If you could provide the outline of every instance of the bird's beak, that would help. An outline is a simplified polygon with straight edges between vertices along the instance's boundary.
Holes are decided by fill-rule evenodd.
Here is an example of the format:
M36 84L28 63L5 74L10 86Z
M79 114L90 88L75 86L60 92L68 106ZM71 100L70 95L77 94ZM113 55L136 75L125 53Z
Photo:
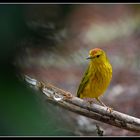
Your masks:
M85 59L93 59L94 57L89 56Z

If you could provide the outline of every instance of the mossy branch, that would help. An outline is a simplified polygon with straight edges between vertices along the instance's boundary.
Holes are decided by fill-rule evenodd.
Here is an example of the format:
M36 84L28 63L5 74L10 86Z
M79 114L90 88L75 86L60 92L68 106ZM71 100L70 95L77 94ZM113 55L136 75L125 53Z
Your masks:
M90 105L90 106L87 104L81 99L74 96L70 93L56 87L50 84L42 82L40 82L27 76L25 76L25 81L32 85L33 85L43 93L42 95L49 101L50 101L53 103L78 114L83 115L89 118L108 124L124 129L140 133L140 119L133 117L129 115L124 114L114 110L111 112L108 111L105 107L95 104Z

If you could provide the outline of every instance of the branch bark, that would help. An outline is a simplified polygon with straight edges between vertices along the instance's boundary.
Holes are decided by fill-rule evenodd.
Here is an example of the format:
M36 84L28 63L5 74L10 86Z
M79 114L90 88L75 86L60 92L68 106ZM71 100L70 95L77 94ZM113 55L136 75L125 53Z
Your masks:
M96 104L93 104L89 106L89 104L85 104L85 102L81 99L74 96L70 93L56 87L50 84L46 83L40 82L27 76L25 76L25 81L34 86L38 89L43 93L44 93L43 95L45 98L53 103L78 114L83 115L85 116L101 122L112 125L117 127L135 132L140 133L140 119L133 117L129 115L124 114L114 110L111 112L108 111L107 108L104 107Z

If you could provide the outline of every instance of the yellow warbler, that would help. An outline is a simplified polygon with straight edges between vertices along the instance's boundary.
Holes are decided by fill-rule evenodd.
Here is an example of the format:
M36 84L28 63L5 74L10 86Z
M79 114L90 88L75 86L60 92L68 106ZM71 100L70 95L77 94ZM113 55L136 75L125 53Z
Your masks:
M105 52L101 49L99 48L95 48L89 51L89 57L86 58L89 59L90 59L89 65L82 79L77 92L77 96L80 98L87 98L87 100L92 101L89 99L95 98L98 102L104 106L107 106L104 103L99 100L99 96L103 94L109 85L112 77L112 67L107 57Z

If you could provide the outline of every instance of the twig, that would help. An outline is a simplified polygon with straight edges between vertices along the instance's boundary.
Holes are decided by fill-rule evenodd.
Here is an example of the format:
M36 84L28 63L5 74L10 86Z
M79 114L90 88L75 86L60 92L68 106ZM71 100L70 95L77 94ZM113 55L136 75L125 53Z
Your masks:
M99 126L96 124L97 132L97 133L99 136L103 136L103 130L101 130Z
M36 86L43 94L45 98L53 103L54 103L67 109L78 114L83 115L90 118L94 119L98 121L118 127L124 129L140 133L140 119L124 114L114 110L111 112L108 111L107 108L104 107L96 104L93 104L90 106L87 104L81 99L74 96L70 93L56 87L50 84L40 82L36 80L36 85L35 83L35 79L31 79L30 77L25 76L25 80L32 85Z

